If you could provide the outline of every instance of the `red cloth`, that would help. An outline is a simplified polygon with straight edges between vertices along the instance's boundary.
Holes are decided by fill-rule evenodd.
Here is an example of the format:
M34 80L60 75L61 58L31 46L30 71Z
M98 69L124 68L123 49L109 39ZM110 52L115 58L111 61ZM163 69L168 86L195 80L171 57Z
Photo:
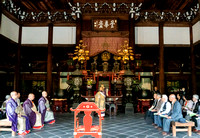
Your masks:
M83 41L86 46L87 44L87 49L90 51L89 56L94 56L106 50L106 51L110 51L109 52L116 55L117 54L117 50L120 49L121 49L121 47L124 43L125 40L128 41L128 38L116 37L93 37L89 38L83 38Z

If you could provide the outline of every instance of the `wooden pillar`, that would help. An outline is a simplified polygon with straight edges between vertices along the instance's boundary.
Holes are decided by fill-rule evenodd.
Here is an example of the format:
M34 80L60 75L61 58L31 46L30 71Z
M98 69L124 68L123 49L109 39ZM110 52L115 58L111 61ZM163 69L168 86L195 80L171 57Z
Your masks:
M81 32L82 30L82 16L79 17L81 18L77 18L76 23L76 44L79 44L79 42L82 38Z
M129 16L129 46L133 48L133 54L135 54L135 22L134 18L130 18ZM135 69L133 68L137 65L133 65L136 63L132 61L129 62L130 66L130 69Z
M157 87L157 78L156 73L157 69L157 65L154 61L153 70L152 68L153 76L153 82L152 89L153 87L152 91L156 85Z
M22 27L23 26L19 25L19 35L18 40L17 55L17 60L16 58L17 61L15 67L14 82L14 90L18 92L19 92L19 88L20 74L20 69L21 55L21 47L22 33Z
M48 39L48 48L47 63L47 90L48 94L52 97L53 96L52 89L52 49L53 33L53 24L49 24Z
M133 48L133 53L135 53L135 25L134 21L136 21L132 18L129 18L129 46Z
M197 91L196 82L196 73L195 60L194 49L193 38L193 34L192 25L190 25L190 47L191 51L190 55L191 59L191 72L192 86L191 90L193 94L196 94L197 93L196 89Z
M160 49L159 64L159 89L161 93L165 93L165 83L164 68L164 39L163 35L164 37L163 32L163 23L159 23L159 45Z

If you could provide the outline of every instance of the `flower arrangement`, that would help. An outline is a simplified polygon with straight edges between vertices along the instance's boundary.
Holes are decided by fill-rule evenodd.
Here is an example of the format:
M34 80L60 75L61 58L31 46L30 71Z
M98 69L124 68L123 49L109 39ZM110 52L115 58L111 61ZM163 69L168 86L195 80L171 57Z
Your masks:
M92 79L88 79L87 82L87 88L92 88L93 79L92 81Z

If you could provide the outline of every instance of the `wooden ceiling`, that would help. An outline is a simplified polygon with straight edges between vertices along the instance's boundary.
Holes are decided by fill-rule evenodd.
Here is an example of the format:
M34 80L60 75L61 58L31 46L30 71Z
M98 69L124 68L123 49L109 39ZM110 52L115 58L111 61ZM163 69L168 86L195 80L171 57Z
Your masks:
M125 3L132 3L132 2L137 4L142 3L141 11L162 11L166 10L171 11L188 11L197 4L198 0L12 0L17 7L20 7L21 10L29 12L38 12L45 11L43 12L51 11L55 12L58 11L69 11L71 14L71 8L69 2L74 5L78 2L84 4L88 2L94 5L94 3L102 4L105 2L112 4L114 3L118 4ZM40 49L34 48L24 48L22 51L22 71L26 71L30 69L29 63L33 63L32 64L33 71L41 71L40 68L44 71L46 70L46 54L42 54L46 52L46 48L42 48L41 53L37 56L31 55L32 51L34 53ZM14 71L17 50L15 44L7 44L7 40L3 40L0 36L0 41L5 45L4 49L0 51L0 70L10 71ZM65 54L70 49L64 49L60 48L53 54L54 56L53 60L54 64L54 68L56 68L55 65L58 61L61 66L64 70L67 67L65 62L61 63L60 61L66 60L67 58ZM155 58L150 61L156 61L158 56L156 56L154 49L143 48L138 51L143 55L146 55L143 60L147 60L153 57ZM178 63L182 63L183 58L179 59L176 57L181 57L181 55L187 55L189 56L189 54L183 54L177 49L175 53L181 53L180 55L174 54L175 56L171 59L167 59L166 63L169 64L170 68L168 71L171 71L172 66L171 65L171 61L173 60L173 66L174 62ZM200 59L200 48L198 44L195 50L197 59ZM196 65L199 67L196 69L200 70L200 60L197 60ZM172 54L169 49L166 55ZM158 53L158 48L155 52ZM179 60L175 62L174 59ZM189 51L184 49L183 51ZM148 53L152 53L149 56ZM150 65L153 66L153 63ZM142 65L145 66L147 65Z
M68 3L69 1L72 5L78 2L83 3L88 3L86 2L93 3L105 3L103 2L110 3L120 3L118 4L125 3L137 3L135 4L143 3L142 8L142 10L173 10L171 11L177 10L179 11L184 10L188 10L195 5L198 1L199 0L13 0L13 2L23 10L26 11L33 11L37 12L42 11L56 11L69 10L70 8L70 7Z

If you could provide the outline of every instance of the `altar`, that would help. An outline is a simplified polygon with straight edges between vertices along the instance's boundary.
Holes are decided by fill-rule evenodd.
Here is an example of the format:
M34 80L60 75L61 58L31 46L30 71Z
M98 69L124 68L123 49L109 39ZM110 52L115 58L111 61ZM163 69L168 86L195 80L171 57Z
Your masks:
M53 102L52 108L53 112L67 112L68 110L67 99L59 99L55 98L50 100L54 101Z
M120 47L116 49L109 49L109 43L103 43L103 48L99 51L92 51L96 50L85 40L80 42L79 46L76 46L75 55L73 59L78 61L77 65L79 61L82 69L77 68L77 70L72 73L72 84L75 85L74 90L74 98L73 96L74 101L80 101L80 99L84 101L85 100L90 102L94 102L96 93L99 91L100 86L104 86L105 95L107 95L106 100L106 104L108 107L109 113L111 116L111 112L114 108L114 115L116 115L118 110L118 105L123 107L119 109L123 112L125 108L126 102L133 103L136 96L138 96L133 94L133 90L134 85L139 85L139 83L133 83L135 82L139 82L139 77L135 76L133 64L129 61L134 60L132 47L128 47L128 43L127 39Z
M146 107L146 109L149 109L151 105L150 104L153 99L138 99L138 103L137 108L138 112L144 113L145 112L144 108Z
M122 105L122 101L121 100L123 96L124 95L119 95L121 96L106 96L106 105L108 105L109 106L108 111L110 117L112 114L111 110L112 110L113 107L114 109L114 115L117 115L118 107L118 105ZM81 95L81 97L86 99L87 102L95 102L95 96L85 96Z

